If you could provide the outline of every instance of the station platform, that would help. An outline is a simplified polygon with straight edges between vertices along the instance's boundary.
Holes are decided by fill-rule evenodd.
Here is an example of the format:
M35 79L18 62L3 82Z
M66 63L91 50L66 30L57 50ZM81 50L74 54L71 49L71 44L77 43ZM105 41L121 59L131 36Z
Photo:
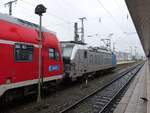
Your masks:
M113 113L150 113L150 59L149 61L147 60L144 65L138 73L138 74L130 85L127 91L117 106Z
M134 63L136 61L117 61L117 65L123 64Z

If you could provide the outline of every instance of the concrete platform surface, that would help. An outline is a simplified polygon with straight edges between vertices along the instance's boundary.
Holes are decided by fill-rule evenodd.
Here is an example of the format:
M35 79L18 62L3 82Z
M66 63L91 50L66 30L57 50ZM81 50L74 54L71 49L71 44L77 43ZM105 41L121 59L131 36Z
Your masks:
M150 71L149 73L150 66L148 61L146 61L146 62L142 68L139 72L138 74L130 85L129 89L127 91L124 96L119 103L116 108L114 112L115 113L150 113Z

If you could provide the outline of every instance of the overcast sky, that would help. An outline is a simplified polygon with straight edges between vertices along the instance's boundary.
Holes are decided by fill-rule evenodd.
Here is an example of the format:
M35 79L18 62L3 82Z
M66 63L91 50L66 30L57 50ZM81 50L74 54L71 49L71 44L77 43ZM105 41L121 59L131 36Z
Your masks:
M82 17L86 17L85 24L85 42L89 44L90 45L95 46L104 45L102 41L99 40L106 38L110 38L113 44L114 41L115 43L115 47L117 51L123 51L130 52L131 50L131 46L134 50L135 46L137 50L136 50L139 54L143 54L143 50L137 34L135 33L136 31L133 24L132 20L128 11L125 3L124 0L18 0L16 4L13 4L13 16L16 17L32 22L37 23L38 25L39 20L38 16L34 14L34 10L37 4L41 4L42 3L47 8L47 12L43 16L43 26L53 31L57 34L59 40L73 40L74 34L73 25L74 27L74 22L78 22L80 28L80 21L78 18ZM3 13L7 13L8 15L8 7L5 7L4 4L12 0L0 0L0 12ZM111 37L107 37L112 33ZM89 35L94 37L88 37Z

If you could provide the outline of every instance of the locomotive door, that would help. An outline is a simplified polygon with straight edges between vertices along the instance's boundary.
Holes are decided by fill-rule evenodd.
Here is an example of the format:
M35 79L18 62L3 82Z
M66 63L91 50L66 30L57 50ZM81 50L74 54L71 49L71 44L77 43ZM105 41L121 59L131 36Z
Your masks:
M86 73L88 68L88 53L86 49L84 52L84 57L83 55L84 59L83 62L84 60L84 73Z
M43 44L42 47L41 53L42 51L41 56L42 54L41 59L41 70L42 76L41 74L42 83L49 78L47 77L50 77L51 73L49 73L49 66L51 63L51 61L49 57L49 51L50 47L46 45Z
M87 71L88 64L86 63L88 63L87 52L86 50L80 50L78 55L79 55L78 61L80 61L78 63L79 73L82 74L86 73Z
M73 76L78 76L79 72L79 57L80 59L78 52L75 57L74 61L75 65L74 63L75 66L74 71L75 75Z
M43 78L50 77L51 73L49 71L49 67L53 61L51 61L49 54L50 51L53 51L51 50L52 48L51 47L43 44L42 51L42 72Z
M53 63L53 61L51 61L50 57L49 52L53 50L50 50L53 48L47 45L43 44L42 53L42 73L43 77L45 80L50 77L51 77L52 74L51 73L49 70L49 65L50 67L51 63Z
M77 76L81 76L82 72L82 67L83 69L82 63L82 59L80 58L82 58L80 49L77 54L78 55L77 60L77 65L76 63L77 71Z
M54 76L59 75L61 71L61 67L59 66L61 66L60 57L59 53L56 47L53 47L48 45L44 45L43 48L43 64L42 62L43 66L43 74L46 80L47 79L51 79L49 78L53 79Z

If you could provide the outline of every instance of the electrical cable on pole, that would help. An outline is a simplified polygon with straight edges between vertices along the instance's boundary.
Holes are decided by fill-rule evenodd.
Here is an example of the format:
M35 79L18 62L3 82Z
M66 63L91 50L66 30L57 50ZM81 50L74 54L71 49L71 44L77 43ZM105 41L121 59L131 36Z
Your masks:
M120 24L119 25L118 21L116 21L116 20L112 14L110 13L108 9L104 7L104 6L100 0L97 0L98 2L101 6L111 18L120 29L124 34L124 31ZM126 34L125 33L125 35L126 35Z
M74 41L77 42L79 41L78 28L78 23L74 23Z
M13 0L15 1L10 1L4 4L5 8L7 5L9 8L9 15L12 15L12 4L17 2L17 0Z
M84 43L84 20L87 18L83 17L78 19L82 20L81 21L81 42Z

